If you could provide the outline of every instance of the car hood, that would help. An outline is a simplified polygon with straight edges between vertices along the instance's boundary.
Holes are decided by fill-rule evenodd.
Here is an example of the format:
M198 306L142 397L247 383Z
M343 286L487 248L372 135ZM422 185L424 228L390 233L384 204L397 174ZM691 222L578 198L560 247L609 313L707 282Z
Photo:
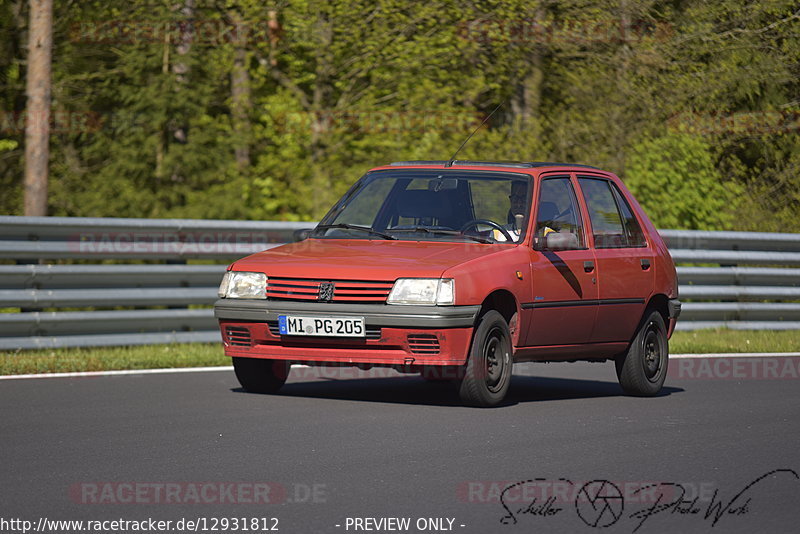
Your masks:
M448 269L471 260L515 248L507 245L493 245L474 243L433 242L419 241L349 240L307 239L301 242L281 246L249 256L232 264L234 270L265 272L268 276L307 278L375 280L393 280L402 277L438 278Z

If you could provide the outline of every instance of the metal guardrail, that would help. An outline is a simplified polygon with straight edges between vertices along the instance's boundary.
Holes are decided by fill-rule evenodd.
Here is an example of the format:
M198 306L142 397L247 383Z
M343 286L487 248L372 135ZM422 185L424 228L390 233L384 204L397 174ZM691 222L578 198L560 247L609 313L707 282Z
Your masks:
M60 347L219 341L220 337L210 305L216 298L216 289L228 261L290 241L294 231L314 226L310 223L147 219L47 218L0 216L0 259L42 263L0 265L0 309L11 309L12 313L0 313L0 350ZM800 234L677 231L665 229L664 236L677 263L683 311L678 329L725 327L755 329L800 329L800 268L792 268L800 264ZM108 260L124 260L137 263L90 263ZM215 264L186 264L186 260L204 260ZM65 258L80 264L61 264Z
M0 216L0 258L19 260L62 259L144 259L148 260L233 259L291 241L294 230L312 227L312 223L167 219L34 217Z
M221 341L210 304L215 300L217 287L225 270L225 262L291 241L296 230L312 227L315 223L161 219L26 217L0 216L0 258L24 264L0 265L0 309L20 309L20 313L0 313L0 350L61 347ZM202 260L213 265L185 264L190 260ZM138 263L108 264L107 259ZM77 261L79 264L60 264L64 260ZM71 308L89 308L81 311L63 311Z
M788 233L745 232L729 231L724 232L714 231L680 230L660 230L659 232L666 241L671 251L677 249L698 250L741 251L800 252L800 234Z
M726 327L733 329L800 329L800 269L792 267L800 266L800 234L745 232L718 232L675 230L661 230L661 235L665 238L678 270L680 296L684 303L678 329L685 330ZM706 266L693 266L685 264L703 264Z

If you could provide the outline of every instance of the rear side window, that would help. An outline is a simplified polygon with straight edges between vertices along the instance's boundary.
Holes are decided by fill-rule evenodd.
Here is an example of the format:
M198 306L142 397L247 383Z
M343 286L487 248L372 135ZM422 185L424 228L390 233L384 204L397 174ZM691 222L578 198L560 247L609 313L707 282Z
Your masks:
M615 185L608 180L583 177L579 177L579 182L589 213L596 248L645 247L646 243L640 226L624 198Z
M646 241L640 226L629 205L615 184L609 182L621 213L628 247L646 247Z

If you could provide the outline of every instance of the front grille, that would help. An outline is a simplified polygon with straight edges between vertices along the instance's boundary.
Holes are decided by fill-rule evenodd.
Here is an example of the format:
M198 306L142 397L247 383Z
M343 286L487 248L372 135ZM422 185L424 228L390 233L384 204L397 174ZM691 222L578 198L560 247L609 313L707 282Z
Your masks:
M366 326L366 331L365 335L366 339L380 339L382 334L381 327L371 326ZM268 321L267 324L271 334L274 336L279 337L280 335L279 326L277 321ZM341 338L344 339L353 339L351 338Z
M226 337L230 346L251 346L251 338L249 329L245 328L228 326L225 331Z
M425 354L432 355L439 354L440 350L439 338L433 334L408 334L407 339L410 352L414 354Z
M332 298L328 301L336 302L385 302L393 285L393 281L328 280L304 279L269 277L266 286L266 295L268 299L275 300L316 301L320 300L327 301L328 299L320 299L320 286L324 283L333 284Z

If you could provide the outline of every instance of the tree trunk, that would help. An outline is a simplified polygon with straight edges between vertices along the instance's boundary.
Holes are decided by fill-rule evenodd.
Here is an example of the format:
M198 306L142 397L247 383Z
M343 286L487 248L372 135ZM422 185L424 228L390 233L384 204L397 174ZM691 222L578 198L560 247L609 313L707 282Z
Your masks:
M25 165L24 215L29 216L47 216L47 204L51 83L52 25L52 0L30 0L30 22L28 48L28 58L26 86Z
M333 41L333 23L326 14L321 13L318 19L318 48L316 56L315 82L313 89L310 154L312 167L312 187L315 193L312 202L312 209L315 216L321 217L331 200L332 185L329 172L325 165L327 150L328 137L331 126L333 110L329 108L332 89L332 66L333 60L330 48Z
M190 68L187 64L183 62L185 57L190 53L194 38L194 27L195 5L194 0L184 0L183 6L180 7L180 12L183 18L176 46L176 58L172 68L174 75L175 73L179 88L181 84L187 84ZM179 143L184 144L188 142L188 124L182 124L172 132L173 139Z
M517 135L521 135L525 139L534 139L538 140L541 135L541 112L542 88L544 79L543 64L543 49L545 45L541 43L533 42L528 57L527 71L523 75L510 98L510 103L513 129ZM544 8L538 7L535 11L533 20L535 24L540 24L545 20L546 14ZM520 154L515 157L524 160L530 158L534 159L540 155L528 154Z
M247 61L248 57L246 46L246 40L243 39L235 44L233 67L231 73L231 109L235 138L234 147L237 169L240 173L246 171L250 164L249 142L250 138L250 127L249 112L251 105L251 87ZM240 36L245 35L245 26L237 16L235 22L235 35Z
M529 70L522 80L517 86L511 98L511 107L514 120L515 126L521 130L526 130L530 127L533 120L539 117L541 102L542 85L544 77L543 75L541 54L536 50L529 55Z
M168 133L166 123L158 125L158 137L156 145L156 158L154 175L156 179L160 180L164 175L164 156L167 149ZM162 74L166 76L169 72L170 58L170 35L169 31L165 31L164 36L162 59Z
M627 102L627 96L631 93L628 79L632 52L632 48L628 41L631 36L631 9L627 0L620 0L619 9L620 38L621 44L618 54L620 59L617 65L616 88L617 93ZM628 109L619 105L611 107L614 111L609 123L615 125L619 133L615 136L617 144L613 166L613 170L620 175L624 175L626 164L626 149L629 133L628 128L619 126L624 125Z

